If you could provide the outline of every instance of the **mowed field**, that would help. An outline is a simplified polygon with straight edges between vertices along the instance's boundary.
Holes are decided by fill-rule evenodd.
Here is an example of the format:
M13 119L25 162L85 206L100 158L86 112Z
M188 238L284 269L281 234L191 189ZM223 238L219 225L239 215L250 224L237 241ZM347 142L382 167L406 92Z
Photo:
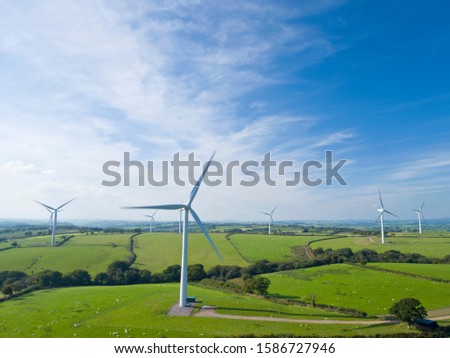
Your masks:
M249 335L261 336L274 334L328 337L337 336L370 335L389 333L408 332L406 325L379 325L367 326L356 324L335 325L325 324L276 322L197 317L172 317L164 315L177 300L179 285L175 284L154 284L148 285L67 288L38 291L0 304L0 337L185 337L227 337ZM189 287L189 294L197 296L203 304L220 306L224 312L245 312L252 315L270 314L275 317L283 313L291 318L300 319L336 319L329 312L295 306L285 306L253 297L234 295L198 287Z
M46 270L54 270L65 273L80 269L88 271L93 276L100 272L105 271L110 263L116 260L128 260L131 254L128 249L129 245L130 234L113 234L109 235L76 235L61 246L47 247L36 246L36 243L40 241L46 242L46 240L50 241L50 237L36 237L18 240L21 246L13 249L0 251L0 271L13 270L23 271L28 274L36 273Z
M307 300L314 295L316 302L341 307L358 309L371 315L387 315L389 309L394 303L403 298L411 297L419 299L428 311L443 308L450 306L450 283L438 282L426 279L410 277L390 272L378 271L346 264L337 264L325 266L268 274L264 276L270 279L269 293L293 299Z
M424 235L420 237L417 233L417 236L398 235L386 238L386 243L382 245L380 237L362 237L358 236L328 240L311 243L311 248L315 249L321 247L324 249L331 248L331 249L350 248L355 252L364 249L371 249L381 253L390 250L396 250L405 253L418 253L431 258L441 258L450 254L450 234L443 236Z
M140 269L146 269L152 272L159 272L170 265L181 264L182 236L177 233L147 233L136 236L134 240L134 248L137 258L133 266ZM224 234L210 234L212 239L224 260L222 263L202 233L190 233L188 250L189 260L189 264L202 264L207 269L216 265L233 265L246 266L247 264L232 245L226 239Z
M229 238L244 258L251 262L263 259L268 259L272 261L286 261L294 259L292 248L305 246L311 240L323 238L328 236L317 236L305 235L299 236L277 235L245 234L232 234Z

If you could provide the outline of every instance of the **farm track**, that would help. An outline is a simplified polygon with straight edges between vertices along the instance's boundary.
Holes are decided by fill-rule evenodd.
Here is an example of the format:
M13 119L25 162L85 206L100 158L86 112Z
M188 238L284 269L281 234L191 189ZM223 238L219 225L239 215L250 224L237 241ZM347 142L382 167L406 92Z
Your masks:
M214 309L209 308L207 309L202 309L197 313L193 316L199 317L216 318L229 319L242 320L263 321L280 322L295 323L318 324L327 324L350 325L379 325L383 324L390 325L397 324L400 322L396 320L372 320L368 321L360 320L347 321L339 320L323 320L301 319L295 319L276 317L252 316L245 316L226 314L221 314L217 313Z
M351 321L335 320L323 320L301 319L295 319L276 317L252 316L246 316L226 314L218 314L215 310L211 308L201 309L195 314L192 316L198 317L215 318L228 319L241 320L262 321L281 322L294 323L317 324L325 324L348 325L391 325L398 324L401 322L397 320L355 320ZM450 319L450 314L445 316L432 317L431 319L437 321Z

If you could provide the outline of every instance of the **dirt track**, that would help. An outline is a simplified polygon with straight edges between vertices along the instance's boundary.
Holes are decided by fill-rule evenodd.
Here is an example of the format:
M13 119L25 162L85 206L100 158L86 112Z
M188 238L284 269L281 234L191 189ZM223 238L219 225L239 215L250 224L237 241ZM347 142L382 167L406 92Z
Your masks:
M300 319L293 319L276 317L254 316L245 316L225 314L221 314L217 313L214 309L210 308L206 309L202 309L194 315L197 317L222 318L223 319L248 320L259 321L284 322L295 323L318 324L326 324L349 325L368 325L391 324L396 324L401 323L397 320L344 320L322 320ZM434 317L430 319L437 320L443 320L450 319L450 315L446 316Z
M296 323L319 324L336 324L359 325L364 325L387 324L396 324L400 322L395 320L390 321L374 320L367 321L361 320L350 321L336 320L322 320L300 319L294 319L275 317L253 316L243 316L237 315L221 314L217 313L214 309L202 309L194 316L198 317L221 318L226 319L247 320L262 321L283 322Z

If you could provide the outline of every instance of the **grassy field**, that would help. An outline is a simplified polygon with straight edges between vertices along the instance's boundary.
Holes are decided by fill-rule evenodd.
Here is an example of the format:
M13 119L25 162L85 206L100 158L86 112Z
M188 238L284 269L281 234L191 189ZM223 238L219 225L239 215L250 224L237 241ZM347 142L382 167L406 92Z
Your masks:
M105 271L110 263L116 260L127 260L131 254L128 250L129 234L114 234L110 235L91 235L87 236L79 235L74 237L61 246L55 247L33 247L28 241L36 242L37 238L22 239L21 247L4 251L0 251L0 271L9 270L18 270L29 274L39 272L47 269L59 271L65 273L78 269L86 270L93 276L100 272Z
M243 234L235 234L230 236L230 240L237 248L243 257L250 261L255 261L263 259L268 259L272 261L284 261L291 260L293 257L292 247L304 246L308 242L314 239L322 238L325 236L313 236L309 235L301 236L273 235Z
M181 263L181 252L182 240L181 235L174 233L145 233L135 237L134 251L137 257L134 267L141 269L146 269L152 272L159 272L168 266ZM211 234L212 239L223 257L224 261L221 262L203 235L198 233L189 233L189 247L188 251L189 259L189 264L202 263L206 269L212 266L221 264L224 265L234 265L245 266L247 264L239 255L235 249L225 238L225 234Z
M40 291L0 304L0 337L226 337L252 334L258 336L274 334L327 337L332 336L373 335L379 333L409 332L405 325L380 326L342 325L329 325L221 319L217 318L187 317L170 317L164 315L175 302L178 294L178 284L164 284L162 285L151 285L69 288ZM290 317L305 318L325 318L317 315L318 309L307 313L305 308L294 306L288 307L262 300L258 298L226 294L222 292L198 287L190 287L190 294L197 296L205 304L221 306L225 312L229 306L232 312L239 309L241 313L247 310L253 315L270 310L275 317L278 311L291 310L287 313Z
M284 297L305 300L314 295L317 302L340 307L353 308L366 312L370 315L383 315L388 314L388 309L401 298L412 297L419 299L426 309L432 310L450 306L450 284L405 276L393 273L377 271L345 264L332 265L277 273L265 275L272 282L268 292Z
M366 265L369 267L376 267L385 269L395 271L413 274L432 278L436 278L446 280L450 280L450 265L446 264L425 264L403 263L370 263Z
M381 253L390 250L396 250L405 253L418 253L430 257L442 258L443 257L450 254L450 235L442 236L415 236L397 235L394 237L386 237L386 244L382 244L380 238L375 236L371 238L358 236L354 237L342 238L316 242L311 244L311 248L315 249L316 248L321 247L325 249L329 248L333 249L337 249L349 247L355 252L364 249L371 249Z

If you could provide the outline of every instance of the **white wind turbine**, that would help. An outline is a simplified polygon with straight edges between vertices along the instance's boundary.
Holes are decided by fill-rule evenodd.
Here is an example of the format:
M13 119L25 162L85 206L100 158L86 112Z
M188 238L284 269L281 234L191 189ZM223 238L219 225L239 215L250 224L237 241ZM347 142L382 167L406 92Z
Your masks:
M272 214L273 214L277 207L277 205L270 213L261 211L262 214L269 216L269 222L268 233L270 236L271 232L271 224L273 224L273 218Z
M381 237L383 245L385 243L384 230L384 213L387 213L393 216L398 217L398 216L389 211L384 208L384 205L382 199L380 189L379 192L379 196L380 204L381 208L377 209L378 212L380 212L380 214L377 219L377 221L380 220L381 226Z
M74 198L56 208L51 207L45 204L38 201L34 201L37 203L43 206L47 211L51 213L50 221L52 217L53 216L52 234L51 241L51 246L55 246L55 235L57 227L57 214L63 207L71 202L77 198Z
M126 209L148 209L171 210L177 210L184 209L182 249L181 275L180 286L180 300L179 304L181 308L187 306L187 279L188 257L188 232L189 214L191 214L205 236L211 246L221 261L223 260L220 254L202 222L192 207L192 203L197 193L205 175L214 156L214 153L211 158L205 166L202 174L196 183L190 194L189 201L185 204L176 204L156 205L132 207L126 207Z
M414 211L418 214L419 234L422 234L422 224L421 220L424 219L423 212L424 200L420 208L421 209L411 209Z
M157 212L159 210L157 210L151 215L143 215L150 218L150 232L152 232L153 225L154 221L155 223L154 216Z

